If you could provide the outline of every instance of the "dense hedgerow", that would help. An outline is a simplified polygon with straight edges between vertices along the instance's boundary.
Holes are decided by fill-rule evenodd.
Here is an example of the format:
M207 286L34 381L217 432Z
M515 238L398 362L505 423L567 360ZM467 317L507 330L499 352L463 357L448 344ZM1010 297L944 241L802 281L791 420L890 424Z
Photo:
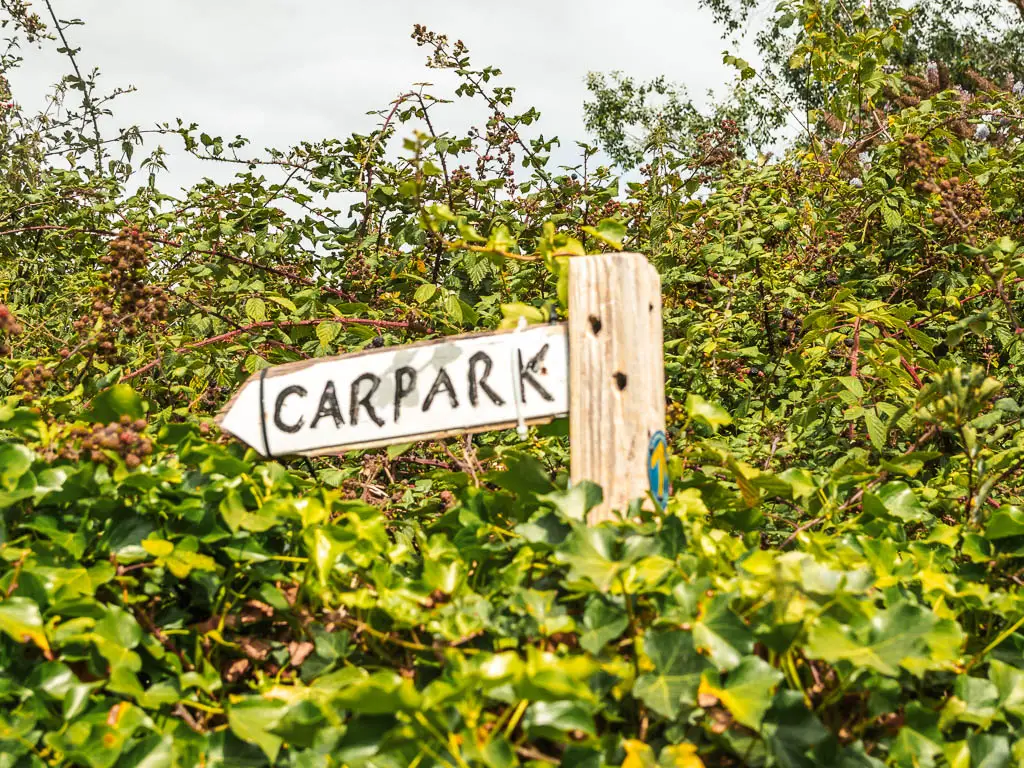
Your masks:
M481 126L461 136L443 131L443 99L418 86L390 102L373 132L248 155L247 141L210 136L186 123L103 136L105 98L91 75L66 80L47 113L28 115L0 82L0 330L0 766L542 766L943 766L970 768L1024 765L1024 440L1021 384L1024 259L1022 100L1014 81L942 62L922 67L906 50L907 12L812 0L780 6L776 21L790 32L786 62L816 87L783 152L753 156L746 101L681 141L659 127L641 147L640 181L623 183L583 144L579 167L553 169L535 110L519 111L495 68L475 68L465 46L418 26L413 37L484 111ZM666 511L624 510L620 520L589 528L582 522L601 491L589 483L567 488L565 425L408 446L315 459L265 462L217 432L211 417L251 372L278 363L563 315L566 260L617 247L646 253L662 273L674 493ZM142 139L181 140L190 154L239 169L228 184L205 180L175 196L158 187L165 154ZM1 2L13 43L0 60L4 72L17 65L17 46L57 35L23 3ZM612 126L629 95L591 105L595 125ZM741 89L761 76L736 58Z

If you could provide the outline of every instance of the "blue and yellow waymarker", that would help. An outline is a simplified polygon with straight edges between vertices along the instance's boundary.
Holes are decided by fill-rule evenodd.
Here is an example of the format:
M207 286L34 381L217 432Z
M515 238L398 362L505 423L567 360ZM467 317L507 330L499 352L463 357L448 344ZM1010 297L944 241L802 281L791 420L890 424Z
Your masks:
M650 438L647 455L647 466L650 490L655 500L662 509L666 507L670 493L670 479L668 465L668 449L666 437L663 431L659 430Z

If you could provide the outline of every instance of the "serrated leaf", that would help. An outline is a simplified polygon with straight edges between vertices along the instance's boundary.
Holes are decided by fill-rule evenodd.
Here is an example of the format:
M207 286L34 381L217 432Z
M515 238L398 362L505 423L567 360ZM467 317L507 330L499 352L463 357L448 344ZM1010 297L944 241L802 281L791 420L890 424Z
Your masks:
M264 368L270 367L270 363L260 355L252 354L246 357L243 368L250 374L252 374Z
M322 347L327 348L337 337L341 330L341 324L329 321L325 321L317 325L316 330L316 335Z
M719 405L707 401L702 397L695 394L688 394L685 405L687 415L692 419L711 427L715 432L721 427L731 424L732 418L728 412Z
M581 227L584 231L606 244L617 250L622 250L623 244L623 240L626 234L626 226L615 219L606 218L599 221L596 227L592 226L587 226Z
M444 300L443 305L446 314L457 324L461 324L463 320L463 314L462 305L455 293L448 293Z
M247 299L245 306L245 313L253 322L262 322L267 319L266 304L261 298L255 297Z
M888 431L886 426L876 414L871 410L866 409L863 414L866 427L872 444L876 450L882 451L886 444Z
M291 312L296 312L297 308L293 301L285 297L273 295L269 295L265 298L278 304Z
M432 283L424 283L418 287L414 295L414 299L420 304L424 304L428 302L433 298L437 291L437 286Z

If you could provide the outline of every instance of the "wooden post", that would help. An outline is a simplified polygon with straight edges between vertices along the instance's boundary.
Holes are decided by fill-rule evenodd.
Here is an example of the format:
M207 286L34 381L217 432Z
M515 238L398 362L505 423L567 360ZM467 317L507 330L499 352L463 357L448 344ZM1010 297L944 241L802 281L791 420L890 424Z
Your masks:
M660 278L654 267L640 254L618 253L570 258L569 265L569 394L571 461L571 482L593 481L603 488L603 503L591 512L587 522L592 525L614 517L613 511L624 511L632 499L648 496L651 487L648 450L653 437L664 430L665 414L663 345Z

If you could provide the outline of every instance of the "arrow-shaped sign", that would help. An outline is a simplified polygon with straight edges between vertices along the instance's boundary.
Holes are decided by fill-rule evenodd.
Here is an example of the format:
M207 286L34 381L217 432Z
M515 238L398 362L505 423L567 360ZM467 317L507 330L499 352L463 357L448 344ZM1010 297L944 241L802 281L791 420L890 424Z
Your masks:
M552 324L511 331L475 334L266 368L250 378L216 417L221 427L265 456L293 454L313 455L408 442L546 421L568 413L568 344L565 324Z

